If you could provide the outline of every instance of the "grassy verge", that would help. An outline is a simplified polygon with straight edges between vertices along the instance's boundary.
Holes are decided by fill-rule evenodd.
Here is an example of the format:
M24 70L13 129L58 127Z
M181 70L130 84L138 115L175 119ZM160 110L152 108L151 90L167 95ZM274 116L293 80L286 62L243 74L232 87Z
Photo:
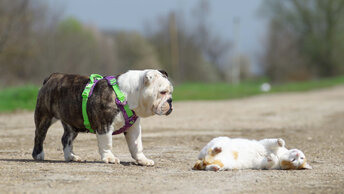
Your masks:
M264 93L260 89L263 80L258 82L244 82L237 85L233 85L225 83L187 83L175 86L175 90L173 94L174 98L174 101L189 100L217 100L237 98L251 96ZM13 87L0 90L0 112L10 112L16 110L34 110L39 87L33 85L29 85L27 86ZM271 89L268 93L300 91L305 91L344 84L344 76L339 77L303 82L298 82L276 85L272 85Z
M26 85L28 86L13 87L0 90L0 112L8 112L16 110L32 110L35 108L36 100L38 92L38 87L33 85Z
M175 100L216 100L237 98L250 96L265 93L260 90L260 88L264 81L259 81L257 82L244 82L237 85L233 85L225 83L188 83L180 85L175 87L175 91L173 95ZM337 85L344 84L344 76L340 76L342 77L337 77L318 80L309 81L305 82L296 82L281 84L271 85L271 90L267 93L286 92L307 91L317 89L334 86Z

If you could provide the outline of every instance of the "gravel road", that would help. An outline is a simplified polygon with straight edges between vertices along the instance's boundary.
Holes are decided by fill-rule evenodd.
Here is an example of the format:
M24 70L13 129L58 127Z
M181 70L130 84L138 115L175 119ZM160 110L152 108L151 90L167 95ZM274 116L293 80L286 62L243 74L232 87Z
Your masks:
M41 162L33 161L31 155L33 145L34 131L33 112L17 112L9 114L0 114L0 193L344 193L344 85L331 88L299 93L268 94L236 100L214 101L191 101L174 103L174 110L170 116L156 116L142 120L143 134L143 143L146 156L157 162L154 167L137 166L131 158L123 135L114 136L113 152L122 160L121 164L105 164L100 162L95 134L79 134L74 144L74 151L85 161L68 163L64 161L61 140L63 130L60 123L56 123L49 129L45 143L45 161ZM218 172L192 171L192 167L200 150L208 141L217 136L241 137L253 139L280 137L284 139L288 148L297 148L303 150L314 170L289 171L275 170L238 170Z

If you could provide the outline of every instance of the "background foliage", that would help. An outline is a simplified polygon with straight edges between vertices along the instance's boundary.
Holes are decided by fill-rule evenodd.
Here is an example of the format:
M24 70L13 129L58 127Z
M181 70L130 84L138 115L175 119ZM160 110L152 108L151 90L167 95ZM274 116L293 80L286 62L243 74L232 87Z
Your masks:
M262 93L260 87L262 81L273 83L272 92L291 90L294 91L335 85L343 82L344 64L344 0L265 0L260 10L261 15L269 22L265 42L262 47L259 67L261 74L253 73L251 62L244 53L234 53L233 48L233 43L225 40L214 31L209 20L211 9L211 2L206 0L200 0L190 12L190 19L176 9L157 18L146 25L145 33L140 32L117 30L108 31L102 30L92 25L86 25L74 18L65 18L60 10L49 7L43 0L0 0L0 82L1 94L0 109L5 110L22 109L33 109L37 91L43 80L53 72L60 72L82 74L87 75L93 73L97 73L105 75L122 73L130 69L144 69L148 68L165 69L169 74L176 88L175 99L183 100L200 99L222 99L246 96ZM242 83L238 84L233 77L236 70ZM186 23L187 19L192 21L192 25Z

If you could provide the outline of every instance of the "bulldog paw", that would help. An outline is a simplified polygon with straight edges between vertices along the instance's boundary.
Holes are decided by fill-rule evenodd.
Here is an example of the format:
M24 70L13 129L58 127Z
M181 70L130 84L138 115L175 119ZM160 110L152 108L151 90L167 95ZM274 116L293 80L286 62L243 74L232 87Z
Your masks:
M154 161L146 158L144 159L142 159L136 160L138 164L145 166L154 166Z
M44 160L44 153L42 150L42 152L36 155L33 154L34 161L35 160Z
M112 154L107 154L102 157L102 161L106 163L117 164L121 163L120 162L120 159L116 157L111 153Z
M71 161L78 162L82 161L81 160L81 157L77 156L78 155L73 155Z
M78 156L70 153L69 154L65 154L65 161L70 162L68 161L80 162L81 161L81 157Z

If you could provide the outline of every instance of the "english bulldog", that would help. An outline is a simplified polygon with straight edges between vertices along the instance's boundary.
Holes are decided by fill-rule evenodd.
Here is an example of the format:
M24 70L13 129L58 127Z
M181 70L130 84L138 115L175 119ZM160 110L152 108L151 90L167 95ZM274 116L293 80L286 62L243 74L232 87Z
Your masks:
M82 93L90 78L86 76L68 74L54 73L44 80L43 85L38 94L34 117L36 129L35 133L34 146L32 155L35 160L44 160L43 144L49 127L55 120L60 120L64 129L64 133L61 140L63 147L65 161L81 161L81 158L73 153L73 141L80 132L88 132L84 125L82 110ZM146 158L143 152L141 133L140 117L144 118L154 115L169 115L172 110L172 97L173 87L169 80L166 72L159 70L131 70L119 76L117 80L120 89L125 96L130 109L134 111L138 117L136 121L124 134L132 157L138 164L143 165L150 166L154 165L154 161ZM106 80L100 80L95 86L92 94L89 98L87 104L87 111L89 120L92 128L96 133L101 160L107 163L120 163L120 161L112 152L112 133L124 126L124 118L122 113L115 103L116 94L111 86Z

